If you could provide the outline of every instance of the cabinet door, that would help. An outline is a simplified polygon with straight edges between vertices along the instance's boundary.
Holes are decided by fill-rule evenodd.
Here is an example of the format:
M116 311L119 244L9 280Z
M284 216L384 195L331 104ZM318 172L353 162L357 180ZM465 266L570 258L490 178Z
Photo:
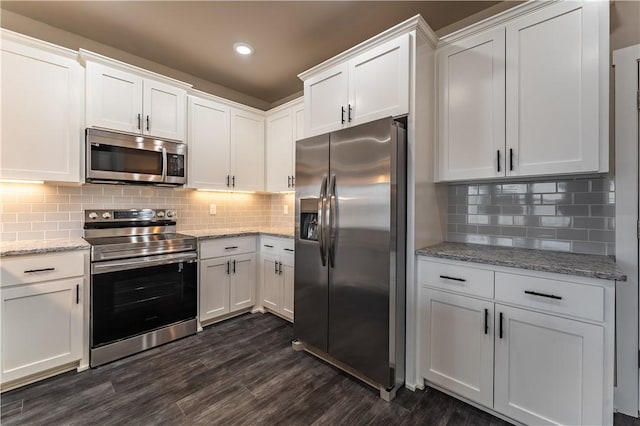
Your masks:
M604 354L604 329L599 326L496 304L495 375L495 410L526 424L558 424L575 425L603 424Z
M281 298L282 302L281 309L281 314L293 322L294 318L294 261L293 256L283 256L282 261L282 272L281 276L282 284L282 294Z
M199 288L200 292L199 313L199 318L201 322L224 315L230 312L229 299L230 301L230 257L222 257L200 261L200 267Z
M255 278L256 264L255 262L256 254L246 254L248 255L237 256L231 259L232 264L231 269L230 300L230 310L231 312L252 307L255 303L255 288L256 282Z
M5 179L45 180L67 182L81 182L81 149L84 139L84 128L82 120L84 73L82 68L73 57L55 54L50 49L44 50L12 40L3 34L1 49L1 113L0 148L2 152L0 159L0 176Z
M96 127L133 133L141 133L143 124L143 78L126 72L90 62L87 65L87 89L86 112L87 127Z
M438 168L439 180L456 180L505 176L505 28L501 27L492 31L457 42L438 51L437 56L438 78Z
M304 81L304 98L305 138L325 133L342 128L347 119L348 95L348 64L344 63L322 72Z
M258 114L237 109L232 109L231 136L231 147L232 151L231 160L231 173L234 178L234 184L233 189L245 191L264 191L264 117Z
M230 106L190 96L188 110L189 123L187 151L189 159L188 166L188 186L193 188L210 189L228 189L227 183L230 173Z
M144 114L144 119L143 133L152 136L182 141L185 139L186 103L186 90L150 80L145 79L144 84L143 110Z
M287 109L267 118L266 163L266 191L273 192L288 191L292 189L293 166L292 160L293 154L294 141L292 117L291 109Z
M262 290L263 300L263 306L276 312L280 312L281 300L281 279L279 273L279 258L275 256L262 255L262 274L263 286Z
M493 354L494 348L493 303L472 298L428 289L425 293L423 307L423 318L422 322L425 326L425 350L423 356L423 374L427 380L451 390L458 394L488 407L493 406Z
M506 131L508 155L513 154L513 166L507 167L507 175L534 175L581 172L597 172L599 167L599 78L599 39L598 2L560 2L506 24L506 55L507 63L506 86Z
M349 111L347 112L349 124L355 125L364 123L389 116L397 116L409 113L409 80L410 76L409 63L410 35L406 34L366 52L349 61L348 65Z
M79 360L82 355L82 293L83 277L78 278L5 288L0 291L2 298L1 320L2 344L2 370L0 379L3 383Z

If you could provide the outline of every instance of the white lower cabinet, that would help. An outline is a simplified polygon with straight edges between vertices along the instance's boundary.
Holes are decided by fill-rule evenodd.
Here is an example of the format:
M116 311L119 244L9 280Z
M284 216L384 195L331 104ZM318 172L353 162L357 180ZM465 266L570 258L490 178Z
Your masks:
M447 388L469 399L488 406L493 404L493 359L494 351L493 336L494 332L493 321L493 303L464 296L429 289L425 291L424 308L426 330L425 334L428 350L423 359L426 379Z
M255 300L256 268L255 237L242 237L235 239L224 239L200 242L199 305L199 319L201 323L209 321L230 314L243 311L254 306ZM210 253L226 252L230 255L205 258Z
M422 293L420 322L421 374L427 382L524 424L613 425L613 375L615 282L609 281L474 264L471 268L463 262L419 259L418 278ZM480 268L491 274L490 283L485 275L483 280L478 279ZM447 288L439 280L443 278L452 283Z
M267 237L261 239L261 268L262 290L262 303L264 308L283 317L293 322L294 316L294 266L293 243L293 239Z
M28 275L28 279L4 279L0 285L1 307L1 363L0 380L3 390L45 377L70 364L76 363L82 358L83 338L83 323L85 255L80 252L65 254L23 256L2 260L3 279L20 270L20 274ZM70 275L63 277L58 277L57 269L66 270ZM76 265L70 270L67 266L72 263Z
M496 323L503 333L498 332L495 347L495 394L494 409L526 424L560 424L564 425L601 424L603 419L604 331L601 326L496 304Z

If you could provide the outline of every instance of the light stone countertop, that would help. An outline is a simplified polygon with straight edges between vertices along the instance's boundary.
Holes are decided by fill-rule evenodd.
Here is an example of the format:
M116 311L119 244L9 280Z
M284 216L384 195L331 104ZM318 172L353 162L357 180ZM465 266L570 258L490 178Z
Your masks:
M223 238L237 237L251 235L264 235L285 238L294 238L294 230L287 228L226 228L224 229L204 229L198 230L180 231L180 233L198 238L200 240Z
M614 260L608 256L570 253L541 250L483 245L452 242L443 242L438 244L416 250L417 255L507 267L578 276L609 280L626 281L627 277L617 266Z
M14 241L4 241L0 243L0 257L18 256L23 255L40 254L88 249L90 248L90 244L81 238L71 238L69 239L30 240Z

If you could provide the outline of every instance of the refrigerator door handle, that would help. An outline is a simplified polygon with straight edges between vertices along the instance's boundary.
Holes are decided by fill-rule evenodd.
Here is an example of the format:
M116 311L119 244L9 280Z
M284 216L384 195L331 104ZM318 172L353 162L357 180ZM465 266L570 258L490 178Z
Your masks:
M325 174L322 181L320 193L318 201L318 241L319 243L322 266L326 266L326 256L325 235L323 227L325 226L324 214L326 201L327 185L327 177Z
M336 187L336 176L334 173L330 178L328 190L328 199L329 203L327 211L328 239L329 239L328 250L329 263L330 267L334 267L335 263L335 251L337 211L337 200L335 195Z

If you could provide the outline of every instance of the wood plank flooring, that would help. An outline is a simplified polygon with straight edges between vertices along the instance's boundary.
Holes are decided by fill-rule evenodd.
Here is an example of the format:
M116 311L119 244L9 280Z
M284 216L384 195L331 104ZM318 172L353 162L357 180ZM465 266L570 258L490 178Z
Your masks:
M269 314L247 314L207 328L201 333L83 373L71 372L1 395L1 423L6 426L27 424L44 425L90 424L99 425L172 425L213 424L262 425L273 424L306 425L376 424L383 425L508 425L501 420L430 388L416 393L403 389L391 404L380 400L376 391L334 368L305 353L292 351L290 343L294 335L290 324ZM626 417L616 419L616 425L640 426L640 421Z

